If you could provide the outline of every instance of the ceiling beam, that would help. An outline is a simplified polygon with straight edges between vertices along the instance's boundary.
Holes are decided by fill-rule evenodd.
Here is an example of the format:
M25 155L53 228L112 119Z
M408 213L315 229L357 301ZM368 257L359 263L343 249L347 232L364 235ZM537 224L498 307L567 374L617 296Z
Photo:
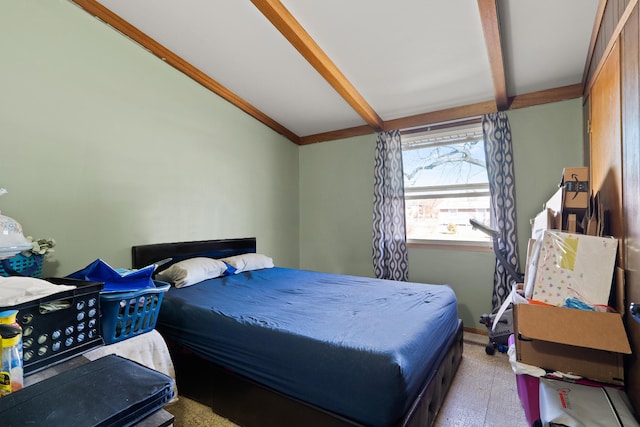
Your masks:
M71 0L76 4L90 14L98 18L135 42L165 62L232 104L278 133L295 143L299 144L299 137L295 134L225 87L138 29L96 1L92 0Z
M500 35L500 28L496 0L477 0L478 4L483 31L493 79L496 103L499 111L505 110L509 108L504 65Z
M305 136L301 136L298 145L306 145L321 142L343 139L371 134L376 132L370 126L365 125L361 126L331 131Z
M295 18L279 0L250 0L262 13L283 35L321 75L374 130L381 130L385 127L383 121L362 96Z
M404 129L431 124L472 117L490 113L496 112L496 104L494 100L441 110L388 121L386 123L386 130L397 129Z
M524 108L532 106L572 99L581 98L583 86L581 82L577 84L545 90L515 96L509 98L509 110Z
M304 136L299 136L290 131L172 52L94 0L70 0L75 4L112 27L170 65L264 124L299 145L303 145L371 134L378 130L403 129L475 116L500 110L507 110L582 97L581 84L568 86L511 97L504 101L502 109L497 104L498 95L495 101L489 101L396 119L384 122L371 109L373 121L367 125ZM252 0L253 3L280 3L276 1L263 0ZM493 0L478 0L479 5L485 2L493 2ZM501 72L503 83L505 71ZM638 0L632 0L633 5L637 4ZM337 68L333 65L338 74L342 75ZM349 87L353 88L343 75ZM313 42L307 33L306 37ZM506 88L503 92L506 97ZM332 63L327 57L328 63Z
M413 128L477 116L498 111L494 100L436 111L385 121L385 130ZM572 99L582 98L582 83L510 97L508 110L512 110ZM315 143L365 135L375 133L370 127L366 126L351 128L300 137L299 145L306 145Z

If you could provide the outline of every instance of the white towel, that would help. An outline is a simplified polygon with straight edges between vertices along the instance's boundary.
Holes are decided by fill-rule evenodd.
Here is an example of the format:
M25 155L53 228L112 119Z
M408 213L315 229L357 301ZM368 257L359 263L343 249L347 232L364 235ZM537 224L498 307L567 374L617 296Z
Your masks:
M50 295L68 290L75 289L74 285L57 285L44 280L30 277L14 277L0 277L0 306L8 307L39 299Z
M167 345L158 331L154 329L146 333L134 336L125 340L96 348L84 353L84 357L90 360L95 360L110 354L115 354L129 359L167 375L174 379L174 387L175 395L171 402L177 401L177 385L175 382L175 370Z

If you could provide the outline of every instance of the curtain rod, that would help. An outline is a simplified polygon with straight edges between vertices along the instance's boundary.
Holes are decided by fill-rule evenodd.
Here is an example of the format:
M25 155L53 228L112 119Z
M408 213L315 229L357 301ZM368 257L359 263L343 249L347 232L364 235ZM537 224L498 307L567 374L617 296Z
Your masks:
M482 117L474 117L476 118L464 119L462 120L445 122L408 129L400 130L401 135L409 135L418 133L431 131L449 128L455 126L462 126L464 125L482 123Z

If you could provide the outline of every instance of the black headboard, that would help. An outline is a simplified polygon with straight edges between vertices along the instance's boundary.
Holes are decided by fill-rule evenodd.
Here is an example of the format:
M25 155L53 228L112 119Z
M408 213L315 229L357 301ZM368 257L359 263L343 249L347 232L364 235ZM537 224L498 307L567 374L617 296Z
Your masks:
M144 267L172 257L171 261L159 267L158 271L162 270L179 261L189 258L198 257L221 258L246 253L256 253L256 238L245 238L197 241L141 245L132 247L132 267L136 269Z

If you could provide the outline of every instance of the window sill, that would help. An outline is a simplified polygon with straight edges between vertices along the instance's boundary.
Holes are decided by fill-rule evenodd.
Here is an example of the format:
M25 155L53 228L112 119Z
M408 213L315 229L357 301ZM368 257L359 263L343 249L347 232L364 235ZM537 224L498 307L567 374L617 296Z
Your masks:
M445 250L470 251L481 252L493 252L492 242L459 241L441 240L408 240L406 245L410 248L438 249Z

